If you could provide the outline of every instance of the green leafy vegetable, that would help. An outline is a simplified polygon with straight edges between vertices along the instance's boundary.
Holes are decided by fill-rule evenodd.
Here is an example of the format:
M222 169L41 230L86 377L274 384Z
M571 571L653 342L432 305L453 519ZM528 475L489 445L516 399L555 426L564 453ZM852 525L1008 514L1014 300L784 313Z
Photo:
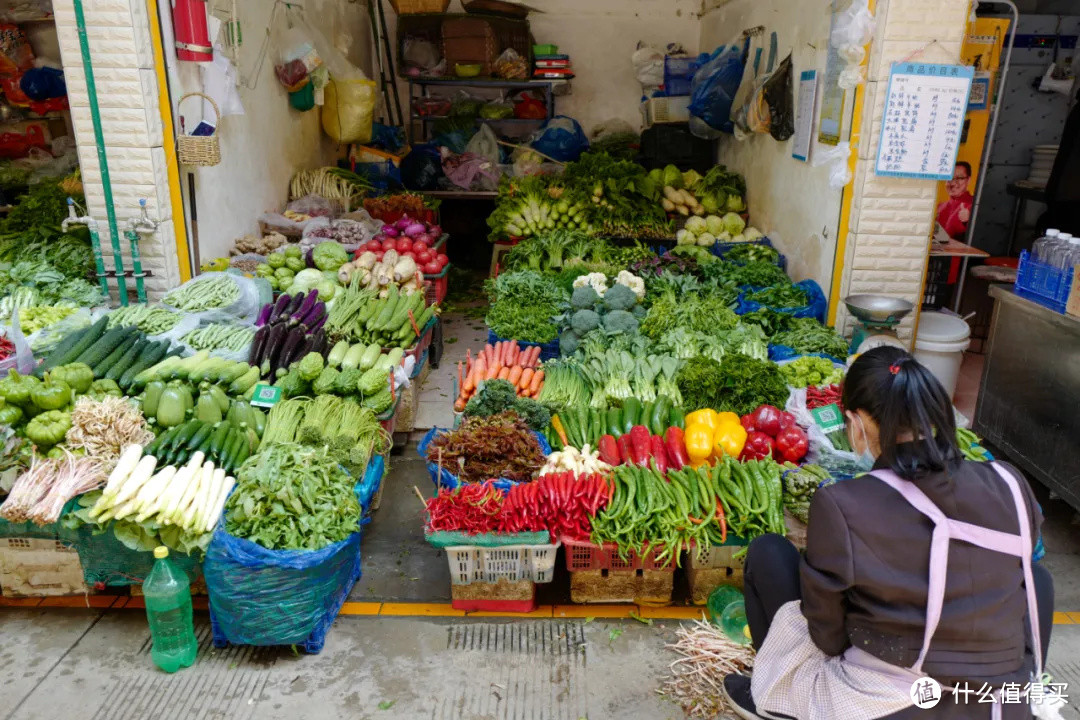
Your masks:
M740 415L749 413L762 404L784 407L789 393L786 382L777 366L770 362L756 359L740 354L724 356L723 362L703 357L692 358L685 363L678 373L676 381L683 400L684 410L690 411L709 407L718 411L731 411Z

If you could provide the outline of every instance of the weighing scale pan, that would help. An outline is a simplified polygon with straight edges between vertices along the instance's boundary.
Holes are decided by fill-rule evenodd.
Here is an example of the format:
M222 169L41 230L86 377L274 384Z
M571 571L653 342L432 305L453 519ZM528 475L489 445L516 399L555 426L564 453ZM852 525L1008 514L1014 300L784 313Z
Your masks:
M871 294L850 295L843 300L848 310L856 319L868 324L898 323L910 312L915 308L911 302L898 298Z

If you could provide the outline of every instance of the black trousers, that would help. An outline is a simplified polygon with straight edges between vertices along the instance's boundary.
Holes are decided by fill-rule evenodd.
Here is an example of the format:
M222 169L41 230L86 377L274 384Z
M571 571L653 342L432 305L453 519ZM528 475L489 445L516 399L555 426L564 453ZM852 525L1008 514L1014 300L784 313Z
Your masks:
M747 619L754 649L759 651L778 609L787 602L801 599L799 568L800 554L790 541L778 534L767 534L752 541L747 552L744 571L744 598ZM1045 665L1053 621L1053 580L1048 570L1037 562L1032 568L1036 597L1043 661Z

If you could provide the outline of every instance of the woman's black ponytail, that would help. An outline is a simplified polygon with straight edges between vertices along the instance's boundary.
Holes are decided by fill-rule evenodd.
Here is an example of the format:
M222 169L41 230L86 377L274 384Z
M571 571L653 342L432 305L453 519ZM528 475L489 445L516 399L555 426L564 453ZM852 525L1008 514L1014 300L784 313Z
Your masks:
M864 353L853 363L846 376L843 387L843 405L847 411L866 411L878 424L882 460L901 477L912 480L932 472L939 472L956 465L962 458L956 442L955 419L950 398L936 377L907 352L899 348L884 345ZM898 442L906 442L907 437L913 438L909 447L898 448Z

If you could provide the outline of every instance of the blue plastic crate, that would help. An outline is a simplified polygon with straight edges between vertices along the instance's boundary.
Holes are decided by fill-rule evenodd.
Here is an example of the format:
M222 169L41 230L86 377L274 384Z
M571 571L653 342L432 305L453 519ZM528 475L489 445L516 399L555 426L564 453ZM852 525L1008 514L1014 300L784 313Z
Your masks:
M438 433L447 432L444 428L433 428L423 437L417 447L418 454L425 460L429 474L436 487L444 487L450 489L456 489L462 484L457 477L449 471L445 465L440 469L437 463L427 461L427 447ZM494 479L493 485L498 489L507 491L519 482L504 478ZM542 433L533 431L545 456L552 452L551 447Z
M1014 290L1017 294L1060 313L1064 313L1073 280L1073 269L1062 270L1034 260L1025 249L1021 254Z
M694 74L701 64L698 57L676 57L666 56L664 66L664 83L663 88L665 96L685 96L691 94L691 83Z
M539 346L541 349L539 357L541 361L557 358L559 357L559 343L557 339L547 343L534 343L517 340L518 346L523 349L530 347ZM493 345L506 339L498 336L489 329L487 343Z
M748 243L716 243L710 248L713 254L723 259L730 250L740 245L753 244L766 246L771 248L775 248L769 239L767 237L752 241ZM787 264L786 256L779 254L775 262L776 265L786 272Z

